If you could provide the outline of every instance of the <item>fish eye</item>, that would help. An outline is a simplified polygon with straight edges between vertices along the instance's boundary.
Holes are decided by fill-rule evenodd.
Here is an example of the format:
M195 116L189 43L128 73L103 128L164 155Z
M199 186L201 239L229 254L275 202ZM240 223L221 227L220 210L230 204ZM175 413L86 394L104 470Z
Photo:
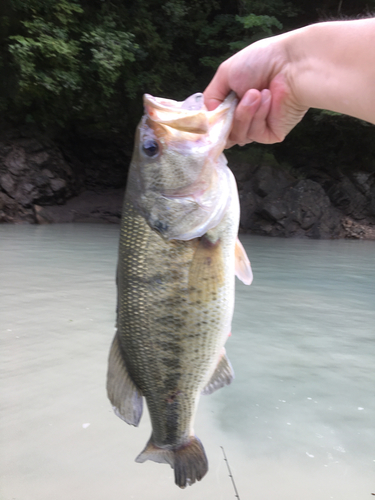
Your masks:
M143 145L142 148L145 154L150 157L153 157L157 155L159 151L159 147L158 143L154 140L148 139L150 140L146 140Z

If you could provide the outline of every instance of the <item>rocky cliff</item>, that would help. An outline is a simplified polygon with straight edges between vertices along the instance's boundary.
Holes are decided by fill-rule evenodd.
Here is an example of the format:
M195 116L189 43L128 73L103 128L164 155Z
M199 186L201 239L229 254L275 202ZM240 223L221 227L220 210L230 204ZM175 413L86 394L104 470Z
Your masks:
M11 130L0 135L0 222L21 223L92 222L119 222L121 215L121 207L129 160L129 156L118 145L95 139L74 141L71 137L60 141L53 141L47 136L27 127L20 130Z
M48 138L29 129L8 131L0 136L0 222L24 223L85 222L106 222L119 223L121 215L121 207L130 153L122 150L120 145L92 140L52 141ZM315 169L295 170L279 163L269 154L236 155L228 152L228 160L237 180L241 206L241 231L271 236L323 238L358 238L375 239L375 177L371 172L352 169L348 172L341 170L329 173Z
M292 173L278 164L271 158L270 162L264 161L259 163L229 162L237 180L241 207L241 231L264 235L288 237L333 238L352 238L375 239L375 213L374 209L375 193L375 184L368 174L353 171L351 178L366 181L366 185L356 184L343 173L339 179L324 183L308 178L301 178L300 173Z

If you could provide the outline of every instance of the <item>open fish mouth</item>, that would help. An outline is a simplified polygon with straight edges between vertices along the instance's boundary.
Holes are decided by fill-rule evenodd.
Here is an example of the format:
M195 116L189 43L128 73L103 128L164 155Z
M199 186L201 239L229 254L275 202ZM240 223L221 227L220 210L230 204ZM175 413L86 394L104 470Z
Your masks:
M236 93L232 92L219 107L212 111L208 111L204 103L204 98L202 93L198 93L191 96L182 102L154 97L149 94L144 94L144 105L147 116L153 122L163 125L180 132L185 132L195 134L207 134L216 121L220 121L223 114L227 113L228 109L236 105L237 99Z

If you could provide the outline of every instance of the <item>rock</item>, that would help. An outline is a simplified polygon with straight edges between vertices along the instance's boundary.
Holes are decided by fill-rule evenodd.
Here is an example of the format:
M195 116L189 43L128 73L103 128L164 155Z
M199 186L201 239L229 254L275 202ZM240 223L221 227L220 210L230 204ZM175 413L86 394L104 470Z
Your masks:
M50 182L51 187L53 192L57 193L67 188L67 184L66 180L59 178L55 178L57 179L52 178Z
M342 225L345 232L345 237L352 239L364 239L375 240L375 225L369 224L361 224L357 221L349 217L347 217L342 220Z
M296 180L288 173L283 171L279 168L265 164L245 169L243 164L231 164L230 166L236 176L240 173L240 180L236 178L238 184L241 212L240 226L242 230L251 230L258 213L263 210L265 201L268 195L273 200L273 194L277 193L280 189L292 184ZM267 208L264 212L264 219L271 222L277 220L276 214L267 214ZM280 209L274 205L270 212ZM269 231L272 225L267 225Z
M23 172L28 168L26 161L26 156L25 152L23 148L19 148L15 147L17 148L12 149L5 159L4 164L13 175L18 175Z
M336 238L340 236L342 232L340 224L340 215L332 206L330 201L327 195L319 184L308 179L299 181L286 192L286 199L290 208L291 220L297 224L297 233L300 228L305 231L305 236L316 238Z
M263 165L256 170L252 179L253 187L255 193L261 197L265 197L291 184L295 179L288 173L276 168L267 165Z
M248 162L240 162L236 161L232 162L229 159L228 164L234 175L238 184L240 185L249 180L253 177L254 173L259 166L258 164L252 164Z
M49 158L49 154L45 151L41 151L41 152L34 154L30 154L29 157L29 161L34 164L40 166L48 162Z
M342 176L338 182L333 182L327 191L327 193L333 204L342 211L345 215L351 215L359 219L364 218L368 212L369 200L348 177Z
M250 229L255 212L259 203L258 198L255 194L251 189L249 183L246 189L242 190L239 194L240 204L241 208L240 217L240 225L241 229Z
M241 229L248 232L273 236L289 237L293 236L319 238L336 238L344 235L344 231L340 223L341 218L339 213L332 205L329 198L322 188L318 183L308 179L296 180L291 174L273 166L263 165L255 170L250 180L243 183L239 182L241 213Z
M371 216L375 217L375 183L374 183L371 188L370 191L370 195L369 212L370 216Z
M25 208L16 201L8 196L4 193L0 191L0 223L35 223L35 215L33 209L29 209Z
M35 214L35 218L38 224L55 223L77 222L120 223L124 193L124 189L108 189L101 192L85 191L78 196L70 199L64 205L58 206L44 206L34 205Z
M2 187L4 191L10 193L14 192L15 188L15 182L13 178L9 173L4 173L0 178L0 187Z
M71 197L78 194L82 188L82 181L80 175L74 174L72 169L65 159L59 147L48 140L43 142L32 137L22 137L21 132L4 133L0 138L0 191L2 195L2 220L12 221L17 219L16 212L19 211L19 217L23 220L27 220L31 222L38 222L33 206L64 204Z
M354 184L357 188L363 195L367 197L371 196L371 186L373 182L374 175L375 174L367 172L360 171L356 172L352 172L351 175Z
M130 154L123 149L121 141L108 143L108 139L86 139L66 138L59 145L30 129L26 130L13 130L0 133L0 222L32 223L77 222L107 222L116 223L120 222L123 194ZM237 153L228 154L230 166L237 180L241 209L240 231L273 236L291 237L330 238L342 237L375 239L375 165L360 165L357 169L349 168L347 163L333 164L329 170L321 166L316 160L292 167L285 164L280 165L273 154L257 146L249 151L241 150L235 161Z

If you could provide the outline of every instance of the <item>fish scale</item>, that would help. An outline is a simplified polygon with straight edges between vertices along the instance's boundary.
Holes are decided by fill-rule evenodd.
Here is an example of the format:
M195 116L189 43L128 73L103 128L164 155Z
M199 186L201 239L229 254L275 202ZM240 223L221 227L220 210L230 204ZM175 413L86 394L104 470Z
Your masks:
M119 284L119 296L124 297L118 320L118 328L121 333L120 341L123 348L127 367L132 378L146 398L153 421L153 434L156 442L162 446L170 429L162 429L160 413L169 412L169 405L163 402L178 390L185 410L180 412L177 433L181 433L181 440L189 433L192 416L195 412L196 391L202 390L209 377L213 357L217 357L223 340L217 334L229 313L218 305L231 300L232 285L228 284L215 292L221 296L216 300L219 304L212 309L210 300L193 302L189 301L188 274L198 240L186 242L166 242L145 223L129 202L124 209L125 223L121 232L120 245L119 272L124 278ZM133 258L142 252L142 259ZM160 404L160 393L164 401Z

